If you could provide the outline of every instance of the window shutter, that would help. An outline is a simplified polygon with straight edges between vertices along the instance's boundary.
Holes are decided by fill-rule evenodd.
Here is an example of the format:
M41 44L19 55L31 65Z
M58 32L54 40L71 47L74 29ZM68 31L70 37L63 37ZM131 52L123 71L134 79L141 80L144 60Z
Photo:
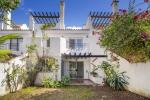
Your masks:
M47 47L50 47L50 37L47 41Z

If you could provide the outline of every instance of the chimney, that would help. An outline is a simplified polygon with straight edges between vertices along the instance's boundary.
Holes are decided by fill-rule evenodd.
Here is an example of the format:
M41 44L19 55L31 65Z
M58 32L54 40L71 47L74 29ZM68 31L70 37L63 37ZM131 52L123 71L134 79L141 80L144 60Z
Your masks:
M64 29L65 28L64 21L65 8L64 0L61 0L60 3L60 29Z
M113 10L113 14L117 14L118 12L118 6L119 0L113 0L112 5Z

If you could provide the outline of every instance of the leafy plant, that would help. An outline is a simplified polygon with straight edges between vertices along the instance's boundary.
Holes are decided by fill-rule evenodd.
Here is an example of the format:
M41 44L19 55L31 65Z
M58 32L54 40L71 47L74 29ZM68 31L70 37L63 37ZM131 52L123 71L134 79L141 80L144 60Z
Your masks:
M9 50L0 50L0 62L4 62L8 60L10 60L11 56L10 57L11 51Z
M98 73L96 72L99 68L99 66L97 66L92 63L91 64L93 65L93 69L90 73L93 77L97 77L98 75Z
M20 0L0 0L0 13L1 11L0 17L0 21L4 21L6 25L7 24L9 24L7 22L8 20L6 16L5 17L5 13L7 13L12 10L13 10L18 7L18 6L20 2ZM10 20L9 19L9 21L10 21Z
M93 77L97 77L98 75L98 73L94 71L90 72L90 73Z
M65 86L69 84L70 80L70 78L66 76L63 76L61 82L62 86Z
M129 78L124 74L127 72L120 72L116 70L114 66L111 65L107 62L103 62L101 66L101 67L103 70L106 76L105 82L112 88L114 88L116 90L124 90L125 88L128 84L127 79Z
M25 83L26 87L30 86L34 86L35 81L37 74L39 71L37 67L38 66L29 66L26 68L27 78L25 81Z
M27 52L30 54L34 52L36 50L37 46L38 45L32 44L34 45L28 45L27 48Z
M55 27L57 25L53 24L45 24L41 26L41 30L45 30L49 28Z
M102 46L106 47L107 49L116 54L126 59L130 62L132 63L145 62L149 60L150 60L150 20L148 16L150 16L149 10L138 14L129 13L125 12L119 14L116 18L112 19L112 23L103 30L103 33L100 40Z
M0 8L5 10L6 11L14 10L18 5L20 2L20 0L0 0Z
M11 39L18 38L20 36L18 34L14 33L15 34L10 34L4 35L0 37L0 44L4 43L6 41Z
M41 57L39 60L39 61L42 65L42 69L40 70L45 71L57 71L58 69L59 64L58 66L58 60L52 57Z
M0 62L6 62L4 61L10 60L11 56L11 51L9 50L0 50ZM4 35L0 37L0 45L2 45L5 41L19 37L19 35L17 34L6 34L8 35Z
M67 77L63 77L61 81L54 80L50 78L48 78L44 79L43 84L44 87L49 88L58 88L63 87L67 85L68 85L68 84L70 81L71 80Z
M6 83L10 91L10 93L15 92L17 91L18 87L19 84L24 82L25 81L27 77L26 78L26 73L25 69L19 66L20 65L14 65L13 63L12 67L7 68L9 69L4 69L4 71L6 74L6 78L2 81L2 85L4 85Z

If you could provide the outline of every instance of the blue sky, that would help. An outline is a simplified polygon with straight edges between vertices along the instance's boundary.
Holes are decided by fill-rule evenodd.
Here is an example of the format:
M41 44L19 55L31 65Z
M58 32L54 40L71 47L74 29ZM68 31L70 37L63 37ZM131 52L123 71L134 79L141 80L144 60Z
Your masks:
M65 25L68 26L82 26L86 23L88 15L90 11L112 11L112 7L111 6L112 0L65 0ZM59 6L60 0L21 0L21 3L17 9L13 11L12 16L13 20L17 23L15 24L21 24L25 23L28 24L29 14L30 11L46 11L59 12ZM121 9L127 9L128 7L129 0L120 0L119 7ZM147 4L143 4L142 6L138 6L138 8L142 8L140 9L147 7ZM136 0L136 4L137 4L144 1L142 0Z

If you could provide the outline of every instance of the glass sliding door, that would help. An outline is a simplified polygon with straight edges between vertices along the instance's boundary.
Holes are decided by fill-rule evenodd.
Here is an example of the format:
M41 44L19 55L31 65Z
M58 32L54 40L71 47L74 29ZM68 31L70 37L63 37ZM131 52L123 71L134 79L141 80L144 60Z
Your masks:
M79 79L77 78L81 79L84 78L84 63L82 62L69 62L69 66L70 76L71 79Z

